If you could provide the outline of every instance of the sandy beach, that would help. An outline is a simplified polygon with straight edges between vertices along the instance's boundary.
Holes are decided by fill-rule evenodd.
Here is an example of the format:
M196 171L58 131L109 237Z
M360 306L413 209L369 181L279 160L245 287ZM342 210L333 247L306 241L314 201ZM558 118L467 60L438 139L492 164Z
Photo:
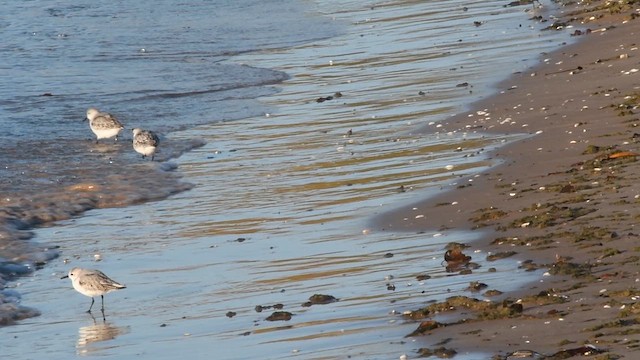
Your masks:
M422 130L429 133L525 133L531 136L501 148L492 155L496 166L473 177L460 179L443 190L441 194L382 215L375 220L382 231L472 230L482 233L483 240L471 245L491 254L519 258L521 267L549 269L540 279L520 291L491 297L491 309L504 312L490 320L485 308L474 310L474 299L487 300L489 295L471 292L461 305L451 303L420 309L404 315L420 324L415 334L426 348L444 347L458 352L487 351L501 359L518 350L561 358L588 352L584 345L593 344L600 359L636 358L640 351L640 254L637 206L640 198L637 163L640 150L637 142L640 108L640 65L638 8L595 2L565 10L559 21L575 27L579 41L552 53L544 54L540 65L518 74L499 84L497 95L472 106L472 110ZM487 288L499 290L505 284L489 283Z

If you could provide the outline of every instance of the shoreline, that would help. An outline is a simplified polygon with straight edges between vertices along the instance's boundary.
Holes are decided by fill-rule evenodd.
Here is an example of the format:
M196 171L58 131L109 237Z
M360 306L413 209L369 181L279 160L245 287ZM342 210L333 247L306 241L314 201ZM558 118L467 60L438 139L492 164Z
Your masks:
M460 352L487 351L501 357L523 348L548 355L589 343L614 356L631 356L640 350L640 343L632 335L640 333L639 282L640 247L634 245L639 236L635 227L638 217L633 208L640 200L640 189L634 169L640 149L635 141L640 111L640 64L638 11L630 9L614 15L605 10L579 14L590 22L580 24L581 40L544 55L546 59L529 71L514 75L497 86L499 94L471 105L471 110L420 130L435 133L527 133L532 136L499 148L490 159L499 164L470 178L460 179L443 193L378 216L373 220L380 231L431 231L464 230L483 231L482 239L472 245L489 254L515 252L522 265L537 269L550 269L548 275L516 292L501 295L500 299L520 300L524 311L496 320L473 320L425 331L415 340L429 348L441 344ZM559 18L569 22L582 8L594 8L604 1L588 6L580 6ZM534 296L542 292L555 301L542 301ZM468 318L472 310L457 308L463 318ZM488 284L490 288L500 290L500 284ZM431 313L426 318L437 319L437 313ZM489 299L469 293L472 298Z

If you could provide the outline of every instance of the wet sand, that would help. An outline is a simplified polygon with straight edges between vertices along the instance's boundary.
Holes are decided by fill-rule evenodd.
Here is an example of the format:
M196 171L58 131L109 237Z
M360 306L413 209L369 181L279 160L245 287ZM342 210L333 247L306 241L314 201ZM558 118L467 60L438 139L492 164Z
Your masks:
M515 252L521 267L549 269L541 278L518 291L491 298L498 306L503 299L520 300L523 312L512 312L496 320L480 320L477 312L460 306L444 321L441 313L431 313L423 319L451 323L463 318L468 320L458 324L425 331L418 341L428 348L443 346L460 352L485 351L501 356L524 349L548 355L589 344L605 351L607 358L636 358L640 350L639 264L640 256L637 204L640 200L637 161L640 151L637 141L640 109L640 25L637 7L612 14L609 9L593 10L606 3L597 2L583 5L559 19L582 31L579 42L545 55L542 63L501 83L499 94L472 106L472 110L422 130L428 133L458 133L531 134L529 138L507 145L492 153L495 167L469 178L461 178L443 190L441 194L382 215L375 219L378 228L388 232L409 231L413 232L473 230L483 235L473 246L491 253ZM504 284L488 283L489 288L499 290ZM471 293L469 297L488 299ZM465 275L473 282L473 275Z

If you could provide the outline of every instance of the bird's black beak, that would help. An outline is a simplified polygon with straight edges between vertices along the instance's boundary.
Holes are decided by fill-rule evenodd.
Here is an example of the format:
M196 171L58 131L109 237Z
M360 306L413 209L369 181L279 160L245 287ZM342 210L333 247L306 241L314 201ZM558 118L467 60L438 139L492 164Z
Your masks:
M84 121L83 122L89 119L85 117L85 118L80 121Z
M59 279L64 279L69 277L70 276L66 275L62 277Z

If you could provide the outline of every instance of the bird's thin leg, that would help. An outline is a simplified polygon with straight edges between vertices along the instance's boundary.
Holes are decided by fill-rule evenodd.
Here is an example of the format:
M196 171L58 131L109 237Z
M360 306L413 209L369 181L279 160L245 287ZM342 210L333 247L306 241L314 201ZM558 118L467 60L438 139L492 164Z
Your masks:
M91 310L94 303L94 299L92 296L92 302L88 311L86 312L91 313Z
M101 295L102 303L101 311L103 316L103 321L107 321L106 320L104 309L104 299L103 295Z
M152 161L154 161L154 156L156 155L152 155L151 160Z

